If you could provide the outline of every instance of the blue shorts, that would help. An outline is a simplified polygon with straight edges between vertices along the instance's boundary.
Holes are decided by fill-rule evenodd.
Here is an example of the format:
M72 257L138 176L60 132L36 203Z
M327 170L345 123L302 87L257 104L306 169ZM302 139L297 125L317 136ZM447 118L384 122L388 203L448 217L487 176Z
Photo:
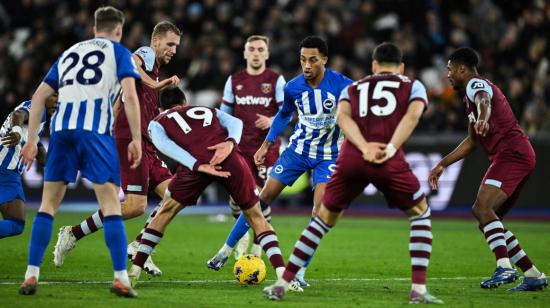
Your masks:
M118 156L114 138L111 136L83 130L64 130L57 132L53 132L50 139L44 177L45 181L53 181L76 182L78 171L80 171L83 177L96 184L103 184L109 181L120 187L120 169Z
M0 167L0 206L6 203L17 199L25 201L25 196L23 190L20 173L15 170L8 170Z
M286 149L281 155L275 163L270 171L269 175L287 186L291 186L296 180L299 177L306 171L312 170L312 183L313 187L320 183L327 183L335 169L336 159L327 160L305 157L297 153L290 149Z

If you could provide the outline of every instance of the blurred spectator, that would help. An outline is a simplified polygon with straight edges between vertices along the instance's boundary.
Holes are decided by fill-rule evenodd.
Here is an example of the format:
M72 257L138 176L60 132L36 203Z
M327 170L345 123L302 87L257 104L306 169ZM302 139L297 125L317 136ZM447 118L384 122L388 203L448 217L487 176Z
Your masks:
M159 20L168 19L180 26L184 33L180 49L174 59L162 72L166 75L178 74L191 97L195 97L203 104L212 106L218 104L225 79L242 64L242 48L245 38L252 34L264 34L271 38L270 65L280 70L288 80L300 72L298 44L307 35L315 34L325 37L329 43L329 67L342 72L354 79L358 79L369 73L372 49L382 41L394 41L403 49L407 75L412 78L420 78L429 89L430 103L419 130L425 132L464 132L466 128L465 110L460 96L450 89L446 76L446 57L455 47L470 46L478 50L482 56L481 73L488 76L505 91L515 114L529 133L535 135L539 131L550 131L550 78L548 64L550 57L550 2L541 0L474 0L464 1L442 0L326 0L284 0L272 1L250 0L163 0L157 1L135 0L40 0L22 0L18 1L3 1L0 5L0 122L19 101L30 97L47 70L63 50L78 41L92 36L92 12L100 5L114 5L124 10L127 20L123 42L132 50L149 43L152 28Z

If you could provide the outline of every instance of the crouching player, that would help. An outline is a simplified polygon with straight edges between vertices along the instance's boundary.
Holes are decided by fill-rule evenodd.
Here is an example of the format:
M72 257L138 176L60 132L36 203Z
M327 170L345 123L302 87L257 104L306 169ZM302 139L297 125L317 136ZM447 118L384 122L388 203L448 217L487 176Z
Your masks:
M0 147L0 211L4 219L0 223L0 239L7 237L19 235L23 232L25 223L25 211L24 207L25 197L23 190L21 179L21 173L23 170L23 165L21 162L21 149L27 141L27 125L29 116L31 101L29 100L22 103L13 110L5 121L0 129L1 142ZM57 102L57 95L53 95L46 102L47 109L42 118L39 131L42 132L44 126L47 120L54 112ZM37 160L41 165L45 165L46 152L45 148L39 142Z
M280 277L285 268L276 233L261 213L254 177L242 155L235 148L240 140L242 131L242 121L221 111L212 108L189 106L186 102L184 93L177 87L170 87L160 94L161 107L170 109L164 111L149 124L149 134L153 143L158 150L179 163L176 173L168 186L159 210L143 233L139 248L129 274L133 285L137 282L146 260L154 248L160 241L167 226L176 214L188 205L194 205L206 187L214 181L221 183L240 207L257 235L257 239Z

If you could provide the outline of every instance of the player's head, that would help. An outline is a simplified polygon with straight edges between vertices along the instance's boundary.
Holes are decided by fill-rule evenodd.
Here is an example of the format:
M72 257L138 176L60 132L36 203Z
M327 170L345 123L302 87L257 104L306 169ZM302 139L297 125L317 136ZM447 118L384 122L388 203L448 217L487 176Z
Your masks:
M373 73L377 74L383 72L387 72L398 73L403 74L404 70L404 65L402 61L402 52L400 48L395 44L390 42L385 42L380 44L374 49L372 57L372 69Z
M448 72L448 77L450 82L455 90L459 90L463 89L471 77L475 74L477 74L477 66L479 62L479 57L476 51L471 48L466 47L462 47L454 51L449 57L447 66Z
M111 6L97 8L94 14L94 26L93 28L95 36L103 36L114 41L119 42L122 36L122 33L124 21L124 17L123 12Z
M169 109L176 106L183 106L187 105L186 97L183 91L177 86L170 86L161 91L159 98L161 108L161 112Z
M58 103L58 94L57 92L53 94L46 99L45 106L47 113L48 117L51 117L55 111L57 107Z
M328 59L328 49L327 44L321 37L315 36L307 36L300 44L300 60L303 73L306 80L313 80L317 78L324 70Z
M245 59L247 63L247 68L257 71L262 70L266 67L266 62L269 57L269 52L268 48L269 42L269 38L265 36L259 35L253 35L248 37L244 46L244 50L243 54Z
M152 35L151 43L151 47L154 51L156 56L157 61L162 65L169 63L169 62L176 52L176 50L180 43L181 31L172 23L168 21L162 21L155 25Z

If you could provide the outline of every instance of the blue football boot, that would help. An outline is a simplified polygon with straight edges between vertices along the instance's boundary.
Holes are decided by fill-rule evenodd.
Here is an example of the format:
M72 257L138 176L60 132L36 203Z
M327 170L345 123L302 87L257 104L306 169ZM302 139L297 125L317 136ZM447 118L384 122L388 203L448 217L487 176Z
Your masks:
M540 277L536 278L532 277L525 277L521 283L515 287L507 291L537 291L542 290L548 286L548 281L546 276L545 276L543 272Z
M519 273L515 269L511 268L504 268L499 266L496 269L492 277L480 283L480 288L497 288L502 284L506 284L511 283L515 281L519 278Z

